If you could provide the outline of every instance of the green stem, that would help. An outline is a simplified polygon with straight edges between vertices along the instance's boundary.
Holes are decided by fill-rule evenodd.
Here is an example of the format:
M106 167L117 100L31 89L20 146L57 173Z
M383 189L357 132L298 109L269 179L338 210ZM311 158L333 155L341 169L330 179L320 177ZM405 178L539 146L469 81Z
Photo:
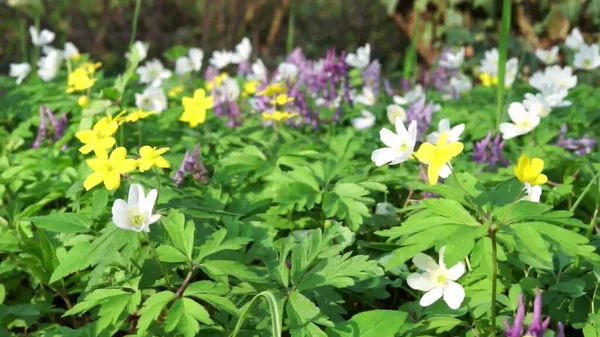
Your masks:
M501 117L503 110L503 104L505 85L505 75L507 55L509 31L510 31L511 13L511 0L503 0L502 20L501 25L501 31L499 49L498 72L497 97L497 109L496 128L499 128Z
M295 8L294 1L291 1L289 7L288 33L287 37L286 46L287 54L290 54L292 52L294 40L295 22Z
M37 63L40 56L41 48L41 46L35 46L33 50L33 53L31 61L31 68L35 70ZM40 17L38 14L35 18L35 27L38 32L40 31Z
M26 21L23 17L20 21L20 29L19 34L20 32L21 53L22 54L23 62L27 62L28 57L27 54L27 34Z
M497 254L497 246L496 234L497 228L495 225L491 225L489 232L489 235L492 242L492 283L491 306L491 337L496 337L496 322L497 310L496 306L497 296L497 275L498 271Z
M135 41L135 39L137 31L138 20L141 4L141 0L136 0L132 25L132 30L130 38L129 47L130 51Z
M277 301L273 295L273 294L268 291L263 291L252 298L252 299L249 303L245 305L241 312L237 323L230 337L236 337L241 329L242 326L248 314L249 310L260 297L264 297L268 302L272 325L271 326L271 333L272 337L281 337L281 325L278 308Z
M152 250L158 262L166 284L169 289L173 288L172 287L171 283L170 283L168 271L160 260L158 253L156 249L152 243L147 232L142 232L144 236Z

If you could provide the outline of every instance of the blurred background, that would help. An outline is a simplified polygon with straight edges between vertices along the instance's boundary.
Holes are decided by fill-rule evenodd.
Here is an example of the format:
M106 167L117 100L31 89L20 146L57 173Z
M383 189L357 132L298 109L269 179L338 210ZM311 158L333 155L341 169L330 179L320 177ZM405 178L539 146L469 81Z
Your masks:
M353 50L366 42L372 43L373 57L380 59L386 69L399 69L404 54L416 32L419 39L416 47L421 65L430 65L443 46L469 45L468 52L477 52L496 44L502 1L484 0L185 0L142 0L136 39L150 42L149 57L161 57L164 52L173 46L199 47L208 52L217 49L232 49L245 35L250 38L254 47L253 53L271 64L289 52L292 46L301 46L309 57L321 57L328 48ZM0 0L0 67L2 73L7 73L9 63L22 61L30 46L28 28L39 20L40 27L57 32L56 46L61 46L67 41L71 41L83 52L89 52L95 60L101 60L108 72L121 71L132 28L135 0ZM585 35L597 35L600 25L600 0L514 0L512 18L513 48L526 48L547 47L565 38L571 28L578 26Z

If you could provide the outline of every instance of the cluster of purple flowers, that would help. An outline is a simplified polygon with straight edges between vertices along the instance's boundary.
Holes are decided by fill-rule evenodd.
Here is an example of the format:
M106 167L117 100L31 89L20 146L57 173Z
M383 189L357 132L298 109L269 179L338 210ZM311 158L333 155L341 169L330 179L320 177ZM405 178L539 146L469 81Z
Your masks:
M536 294L533 307L533 319L527 330L525 336L538 337L544 337L544 332L548 329L550 322L550 317L548 317L544 320L542 320L542 298L540 290L536 290ZM505 320L505 328L504 335L507 337L519 337L523 336L525 314L525 306L522 292L519 296L519 303L512 327ZM564 328L563 324L559 322L558 324L559 330L557 337L565 337Z
M32 143L32 148L37 148L41 146L42 141L46 138L48 131L48 127L46 117L47 116L51 126L53 130L53 139L55 142L61 139L64 135L68 122L67 115L63 114L58 120L48 106L41 105L39 108L39 112L40 122L38 129L36 138L33 144ZM66 150L66 144L62 146L61 150Z
M172 178L179 187L184 183L184 173L192 173L192 176L195 181L199 181L204 184L208 184L209 180L209 172L202 160L200 156L200 145L196 145L193 150L191 154L187 151L185 152L183 161L180 166L175 172Z
M488 130L487 136L474 144L474 152L471 158L477 163L489 165L491 169L496 169L500 166L504 167L508 166L509 163L502 153L504 146L504 142L498 132L492 141L492 132Z
M471 89L471 82L469 78L461 72L459 68L455 62L447 62L449 58L456 58L456 54L449 50L444 50L441 54L438 62L438 66L432 71L429 80L429 84L437 90L441 94L443 99L459 99L462 93ZM464 58L464 50L461 50L458 54L463 53ZM447 66L449 63L454 65L452 66Z
M412 103L406 111L407 121L408 124L413 121L417 121L417 127L419 138L424 139L425 136L432 122L434 108L434 104L430 101L428 104L426 101L426 97L424 94L423 96L413 103Z
M566 135L567 129L567 125L563 124L560 130L560 135L556 145L570 151L574 151L577 155L582 156L591 152L593 148L597 143L596 139L590 137L576 138L567 138Z

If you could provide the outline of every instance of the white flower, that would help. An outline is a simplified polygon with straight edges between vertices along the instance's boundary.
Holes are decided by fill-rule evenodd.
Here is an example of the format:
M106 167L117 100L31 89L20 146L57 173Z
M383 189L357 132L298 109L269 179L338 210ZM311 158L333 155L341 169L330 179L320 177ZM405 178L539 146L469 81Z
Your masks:
M409 91L403 96L396 96L398 95L393 96L393 102L398 105L404 105L409 104L409 105L415 102L416 102L423 97L424 93L422 86L418 83L413 89Z
M565 41L566 46L571 49L574 50L578 50L585 42L583 37L579 29L576 27L577 28L573 28L571 32L568 36Z
M249 60L252 50L252 46L249 39L245 36L240 43L235 47L235 52L232 58L232 63L239 63L244 62Z
M545 96L565 89L569 90L573 88L577 85L577 76L573 74L571 67L567 66L563 68L557 65L547 67L542 71L535 72L529 79L529 84L543 93Z
M252 73L249 77L252 79L256 80L261 81L265 80L267 77L267 70L262 60L261 59L257 59L252 65L251 67Z
M293 82L297 76L299 72L299 70L297 66L291 63L288 63L284 62L280 64L279 64L277 72L276 80L279 81L292 80Z
M376 119L374 115L369 111L365 110L361 110L361 117L358 117L351 120L351 122L354 128L358 130L363 130L371 128L375 123Z
M393 132L386 128L382 128L380 131L380 139L386 146L385 148L381 148L374 151L371 156L371 160L375 163L376 166L381 166L385 164L395 165L403 162L409 159L414 151L417 135L417 122L412 120L407 131L400 117L397 117L395 121L396 133Z
M33 45L38 46L44 46L49 44L52 43L55 37L55 33L50 31L46 29L44 29L40 32L37 30L35 26L30 26L29 29Z
M375 104L376 100L376 98L373 92L369 87L365 86L364 88L363 86L362 93L358 95L356 95L353 99L355 103L359 103L367 106L371 106Z
M140 62L146 59L149 47L148 43L145 43L141 41L135 41L134 45L133 43L133 47L137 52L138 58L138 62ZM128 51L125 55L125 56L129 61L130 59L130 54Z
M514 58L512 58L506 62L505 67L505 86L508 87L512 86L518 72L518 59Z
M530 93L526 93L524 102L523 100L523 105L525 109L537 115L542 118L547 116L551 112L551 108L543 94L539 94L539 93L535 95Z
M63 55L64 59L75 59L79 57L80 53L78 49L74 44L70 42L66 42L64 46Z
M439 252L439 265L429 256L422 253L417 254L413 258L413 262L417 268L424 271L423 273L413 273L408 276L407 283L411 288L426 292L422 297L419 304L425 308L443 297L443 299L450 308L455 310L459 308L465 297L465 293L464 289L460 284L456 282L466 271L464 263L460 262L450 268L446 268L443 259L445 247L442 247Z
M43 80L47 82L53 80L58 74L62 61L62 52L55 49L51 51L45 56L41 57L38 61L38 66L39 68L37 72L38 76Z
M209 62L212 65L218 69L221 69L225 67L231 63L232 59L232 53L224 50L220 51L214 51Z
M488 74L492 77L497 77L498 73L499 56L497 48L492 49L484 52L484 58L480 62L480 71Z
M461 95L472 90L472 83L470 79L470 78L463 74L459 74L450 78L450 86L454 91L460 95Z
M154 205L157 199L158 193L156 189L152 189L146 197L142 186L138 184L132 184L130 187L127 201L120 199L115 200L112 207L112 220L115 225L122 229L138 232L150 232L149 226L160 219L160 215L153 213Z
M583 44L575 55L574 58L574 67L578 69L592 70L600 66L600 48L597 44L591 45Z
M547 65L551 65L557 62L558 58L558 52L559 50L558 46L555 46L548 50L538 49L535 50L535 54L538 59L542 62Z
M30 73L31 69L31 68L30 64L25 62L26 63L10 64L10 67L9 76L14 77L16 77L16 83L17 85L21 84L25 77Z
M361 69L367 67L370 62L370 46L368 43L363 47L358 48L356 54L350 53L346 56L345 61L348 64L353 67Z
M240 94L240 88L237 81L235 79L227 77L223 81L221 85L217 90L218 94L223 97L230 102L236 101Z
M438 140L442 133L446 133L447 137L447 144L458 142L462 133L464 132L465 128L465 124L460 124L453 127L450 126L449 118L445 118L440 121L438 127L438 131L434 131L426 137L427 142L434 144L436 144Z
M526 195L520 200L524 200L537 203L540 201L542 190L541 186L537 185L533 186L528 183L525 183L524 186L523 191L524 189Z
M439 64L443 67L450 69L456 69L460 68L460 67L464 61L465 53L465 48L461 47L459 51L455 53L449 52L445 52L444 54L444 58L440 60Z
M501 123L499 129L503 136L503 139L510 139L527 133L533 130L540 122L540 118L537 114L527 111L522 103L514 102L509 105L508 113L513 123Z
M155 59L154 60L146 62L144 66L139 67L136 71L140 75L139 83L148 83L154 87L160 87L163 79L167 79L171 76L171 71L165 68L159 60Z
M397 117L398 117L404 122L406 122L407 117L405 111L401 106L394 104L388 106L386 110L388 119L390 123L394 124Z
M152 87L148 87L140 94L136 92L135 97L136 106L141 109L145 111L153 111L157 113L161 112L167 108L167 99L164 92L162 88Z
M567 89L557 90L551 89L553 90L549 90L548 89L549 93L543 95L545 100L551 108L557 107L561 107L570 106L572 103L563 99L567 97L568 93ZM542 93L544 92L543 90Z
M202 50L198 48L190 48L188 52L188 56L182 56L176 60L175 72L180 75L194 71L198 71L201 69L203 57L204 55Z

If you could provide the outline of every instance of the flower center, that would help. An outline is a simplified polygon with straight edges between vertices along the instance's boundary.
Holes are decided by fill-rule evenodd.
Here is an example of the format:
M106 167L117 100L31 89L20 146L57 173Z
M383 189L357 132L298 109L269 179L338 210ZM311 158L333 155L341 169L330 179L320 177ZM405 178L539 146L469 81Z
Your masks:
M528 120L524 120L516 125L518 126L518 127L522 129L528 129L530 126L531 125L529 121Z
M441 274L437 276L437 281L439 284L443 284L446 283L447 279L446 275L442 274Z
M591 59L586 59L583 61L583 65L586 67L590 67L592 64L592 63Z
M404 143L399 146L399 150L402 152L406 152L407 151L409 147L407 143Z
M131 221L131 225L136 228L140 228L146 221L146 218L142 212L141 213L139 207L133 207L128 210L128 211Z

